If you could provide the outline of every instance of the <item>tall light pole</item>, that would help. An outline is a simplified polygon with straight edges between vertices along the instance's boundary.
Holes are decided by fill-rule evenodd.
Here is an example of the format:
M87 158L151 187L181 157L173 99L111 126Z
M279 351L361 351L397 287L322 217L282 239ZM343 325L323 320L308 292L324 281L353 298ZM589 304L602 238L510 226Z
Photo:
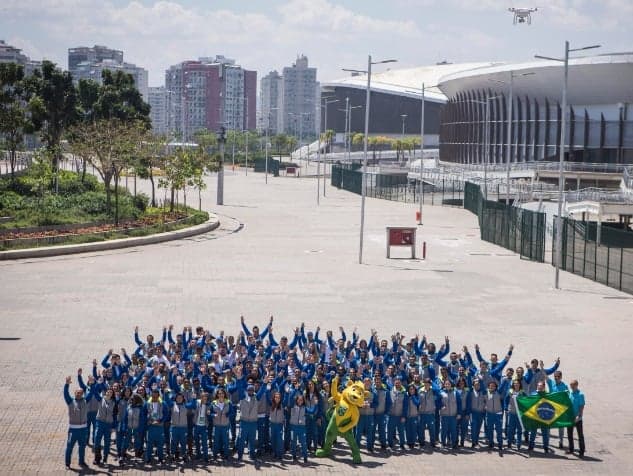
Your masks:
M347 156L349 161L351 162L351 145L352 147L353 136L351 136L351 131L352 113L353 109L355 109L363 107L362 105L353 106L350 104L349 108L348 121L348 125L349 143L348 152Z
M269 136L269 131L270 127L271 115L272 111L278 110L280 108L270 108L268 112L267 119L265 134L265 183L268 184L268 156Z
M437 85L426 87L424 82L422 82L421 93L421 110L420 133L420 180L419 203L419 218L418 225L422 225L423 199L423 191L424 183L423 179L424 163L424 142L425 120L425 92L427 88L436 88ZM407 91L410 92L417 92L415 91Z
M318 148L319 156L317 164L317 204L319 204L320 185L320 181L321 143L321 127L320 113L319 116L319 121L318 144ZM321 99L325 108L324 125L326 136L325 146L324 153L324 158L327 159L327 108L328 104L335 103L339 101L337 99L327 100L331 98L326 97ZM325 198L326 192L326 164L325 160L324 160L323 167L323 194Z
M580 48L570 49L569 45L569 41L565 41L565 51L563 59L535 55L536 58L556 61L564 63L564 73L563 77L561 126L560 144L559 167L559 183L558 206L558 212L556 229L555 270L555 288L559 290L559 284L560 264L562 260L562 206L564 190L564 167L566 122L567 106L568 73L569 53L572 52L600 48L600 45L594 45Z
M527 76L536 74L532 72L524 73L518 75L511 71L509 73L510 78L509 82L494 79L490 79L490 81L509 85L508 114L507 137L508 137L507 148L506 171L506 205L509 205L510 197L510 172L511 166L512 144L512 126L513 96L513 90L514 78L520 76Z
M396 62L398 60L392 59L375 62L371 62L371 55L368 55L368 66L366 71L360 70L343 69L347 71L367 74L367 86L365 110L365 120L364 139L363 150L364 154L363 161L361 194L361 211L360 226L359 249L359 264L362 264L364 229L365 208L366 188L367 164L368 139L369 127L370 100L371 88L371 66L374 64L380 64Z
M218 173L217 182L217 205L223 205L223 197L224 175L224 147L226 139L225 133L226 131L224 126L221 126L217 134L217 140L219 145L220 151L220 157Z
M402 122L401 142L402 153L403 161L404 163L404 141L405 125L407 114L401 114Z
M336 99L329 101L325 97L324 106L325 104L324 128L326 137L324 153L324 162L323 166L324 170L323 172L324 176L323 181L323 196L326 197L326 170L327 162L328 140L328 135L327 122L328 114L327 109L328 105L339 101Z
M248 137L249 139L248 120L248 97L244 97L244 101L246 102L246 112L243 119L243 125L245 125L246 132L245 141L245 174L247 177L248 173L248 154L249 142Z

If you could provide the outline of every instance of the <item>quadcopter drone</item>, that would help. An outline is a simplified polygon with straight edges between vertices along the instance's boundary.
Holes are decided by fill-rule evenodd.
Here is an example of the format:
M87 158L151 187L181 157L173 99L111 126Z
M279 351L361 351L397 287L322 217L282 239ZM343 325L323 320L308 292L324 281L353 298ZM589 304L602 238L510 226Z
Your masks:
M538 11L538 8L510 8L507 10L515 14L514 15L513 24L515 25L518 23L527 23L529 26L531 23L531 13Z

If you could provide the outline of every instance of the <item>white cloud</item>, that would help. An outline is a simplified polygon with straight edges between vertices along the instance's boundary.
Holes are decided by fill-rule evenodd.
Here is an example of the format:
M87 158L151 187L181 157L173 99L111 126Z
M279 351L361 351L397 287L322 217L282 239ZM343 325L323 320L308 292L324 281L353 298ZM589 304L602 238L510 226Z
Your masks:
M530 57L536 51L547 50L552 42L584 37L587 31L595 36L613 30L621 31L615 41L626 42L625 21L633 15L633 0L606 0L599 2L584 0L547 0L535 15L532 27L512 26L512 18L507 8L518 3L510 0L394 0L389 4L339 2L335 0L279 0L267 9L255 8L249 1L237 1L229 7L220 8L205 0L184 5L175 0L148 1L48 0L3 0L0 16L0 31L32 58L49 57L65 67L67 47L100 44L124 50L126 60L150 69L150 84L162 84L165 68L184 60L220 54L234 58L246 68L258 70L260 76L291 63L297 54L304 53L319 70L319 79L328 80L341 75L340 67L362 67L368 52L377 57L397 57L401 66L427 63L440 60L459 61Z

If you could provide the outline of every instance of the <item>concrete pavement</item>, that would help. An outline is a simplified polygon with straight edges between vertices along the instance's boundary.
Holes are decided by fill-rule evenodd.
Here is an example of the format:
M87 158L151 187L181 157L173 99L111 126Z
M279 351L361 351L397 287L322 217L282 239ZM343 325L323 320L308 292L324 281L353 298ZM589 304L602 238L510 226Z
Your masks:
M61 391L66 374L75 377L77 367L88 369L93 358L101 359L109 348L133 350L133 327L139 325L141 334L158 333L164 324L197 325L237 334L242 313L249 325L264 325L271 314L275 316L275 336L287 335L303 321L310 328L332 329L357 327L365 339L371 327L387 338L398 329L407 336L424 333L435 343L450 335L452 348L480 345L484 354L505 352L510 342L515 344L512 367L536 357L550 364L560 355L564 381L578 378L587 398L585 425L588 459L582 462L559 451L549 457L474 452L364 456L365 467L353 467L345 444L337 460L316 460L305 470L291 464L261 467L260 473L312 471L316 473L371 472L378 474L417 474L431 472L462 474L540 474L565 473L626 474L633 460L633 408L627 403L633 384L625 377L632 335L633 297L564 272L561 291L552 290L553 272L551 265L528 262L503 249L480 240L475 216L463 209L425 205L424 223L418 234L428 245L427 261L408 260L405 249L391 253L403 259L385 259L385 225L414 225L417 206L368 198L364 265L357 265L360 197L329 187L317 208L315 178L270 177L266 186L262 174L226 173L224 207L215 207L215 177L208 178L209 187L203 194L203 208L220 215L221 227L211 233L179 241L123 250L0 263L0 367L0 473L62 473L67 417ZM255 468L249 464L240 469L209 466L211 473L255 473Z

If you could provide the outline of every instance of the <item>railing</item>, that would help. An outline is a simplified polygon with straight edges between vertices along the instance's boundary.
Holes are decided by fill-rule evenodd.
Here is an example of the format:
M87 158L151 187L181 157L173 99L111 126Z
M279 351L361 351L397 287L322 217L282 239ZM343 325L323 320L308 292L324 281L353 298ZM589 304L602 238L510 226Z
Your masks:
M565 161L563 164L563 170L567 172L585 172L622 174L631 165L622 164L600 163L595 163L573 162ZM558 171L560 166L559 162L551 161L545 162L532 162L510 163L510 171L524 170L547 171ZM441 167L462 169L469 171L483 171L485 164L461 164L446 162L440 162ZM507 164L487 164L486 168L490 172L499 172L507 170Z
M623 183L624 187L629 193L633 193L633 167L626 167L623 172Z

